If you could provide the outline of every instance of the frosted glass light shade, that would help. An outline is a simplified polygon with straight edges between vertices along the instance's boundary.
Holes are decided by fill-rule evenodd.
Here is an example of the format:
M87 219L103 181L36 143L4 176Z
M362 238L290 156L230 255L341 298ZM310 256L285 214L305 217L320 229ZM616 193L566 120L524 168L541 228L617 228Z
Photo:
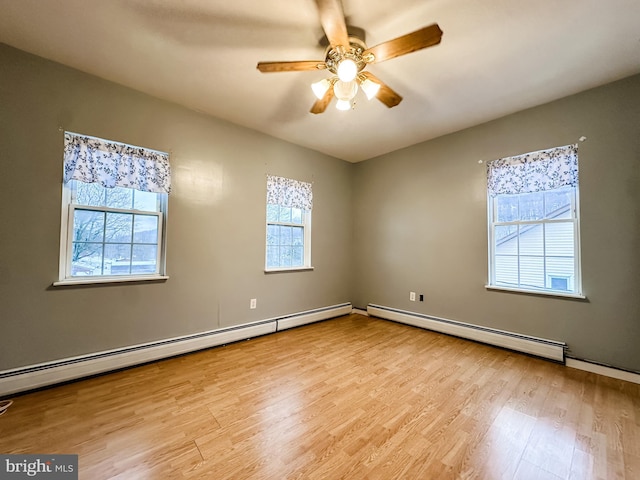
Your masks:
M340 80L344 82L349 82L355 79L357 72L357 67L356 63L352 60L347 58L342 60L339 64L337 70L337 74Z
M363 81L362 81L360 85L363 91L366 95L369 100L371 100L379 92L380 86L378 83L374 82L367 78Z
M318 99L322 99L327 91L331 87L331 82L327 79L323 79L310 85L313 90L314 94Z
M351 104L349 100L338 100L336 104L336 108L339 110L345 111L351 109Z

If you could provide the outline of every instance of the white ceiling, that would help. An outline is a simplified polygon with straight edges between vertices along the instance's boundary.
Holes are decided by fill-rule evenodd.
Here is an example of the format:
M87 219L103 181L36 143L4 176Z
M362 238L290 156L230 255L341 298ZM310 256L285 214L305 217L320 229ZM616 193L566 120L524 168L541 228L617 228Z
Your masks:
M179 104L351 162L358 162L640 72L640 0L343 0L347 23L366 30L366 44L372 46L437 22L445 34L440 45L366 67L405 98L401 104L391 110L376 100L368 101L360 92L355 110L340 112L331 105L321 116L307 113L315 99L308 85L327 75L322 72L294 72L262 74L255 69L257 61L323 60L324 50L318 43L323 34L313 0L0 0L0 42Z

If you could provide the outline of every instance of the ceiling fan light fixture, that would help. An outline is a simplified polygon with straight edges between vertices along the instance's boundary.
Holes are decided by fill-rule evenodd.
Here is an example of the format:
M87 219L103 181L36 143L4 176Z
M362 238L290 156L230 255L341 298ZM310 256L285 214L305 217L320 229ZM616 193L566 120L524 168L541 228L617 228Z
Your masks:
M342 111L346 111L351 109L351 104L349 100L341 100L339 99L336 104L337 109Z
M344 58L339 62L337 69L337 74L340 80L344 82L349 82L354 80L358 72L358 66L354 61L349 58Z
M361 81L360 85L363 91L369 100L375 97L378 92L380 88L380 84L374 82L367 78Z
M312 84L311 85L314 94L318 99L322 99L327 91L331 86L331 81L326 78Z

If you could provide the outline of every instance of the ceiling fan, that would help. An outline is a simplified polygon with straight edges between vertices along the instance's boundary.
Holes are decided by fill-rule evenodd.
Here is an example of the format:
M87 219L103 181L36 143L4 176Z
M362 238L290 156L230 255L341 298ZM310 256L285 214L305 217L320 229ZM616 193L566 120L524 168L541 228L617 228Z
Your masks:
M373 74L365 70L367 65L381 62L422 49L439 44L442 36L442 31L436 23L410 33L369 48L365 44L363 40L349 33L346 24L341 0L315 0L318 7L321 24L329 43L324 60L304 61L258 62L257 69L263 73L299 71L327 70L333 75L311 85L317 99L309 112L316 114L324 112L333 98L337 98L337 109L348 110L352 108L352 101L360 87L369 99L375 97L389 108L397 106L403 98Z

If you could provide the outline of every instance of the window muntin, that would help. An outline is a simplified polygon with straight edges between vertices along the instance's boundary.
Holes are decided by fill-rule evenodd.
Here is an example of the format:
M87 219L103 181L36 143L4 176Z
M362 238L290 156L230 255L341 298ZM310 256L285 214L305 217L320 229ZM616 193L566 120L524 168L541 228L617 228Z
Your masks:
M566 295L581 296L578 188L577 144L498 160L488 164L489 273L489 287Z

